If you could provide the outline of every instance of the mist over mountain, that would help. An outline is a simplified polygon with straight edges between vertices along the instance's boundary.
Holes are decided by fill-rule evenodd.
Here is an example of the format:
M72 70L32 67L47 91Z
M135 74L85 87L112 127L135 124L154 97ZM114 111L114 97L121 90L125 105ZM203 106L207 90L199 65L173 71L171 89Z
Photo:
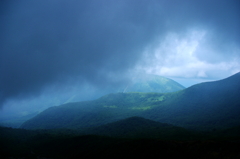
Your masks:
M73 87L89 85L96 89L123 84L128 81L135 72L156 74L168 77L220 79L240 71L239 58L239 46L240 42L239 31L240 21L239 7L240 2L236 0L197 0L193 1L185 0L147 0L131 0L113 1L103 0L73 1L59 0L55 1L39 0L34 1L30 0L21 1L7 0L2 0L0 7L0 76L0 107L11 107L8 101L25 100L46 95L46 91L50 88L54 91L64 93L69 87ZM55 98L54 94L50 94L50 98Z
M185 87L175 81L165 77L155 75L151 75L145 74L144 75L138 76L133 79L125 88L123 92L155 92L162 93L173 92L181 90L185 88Z
M84 101L89 100L93 100L110 93L129 92L156 92L161 93L178 91L186 88L174 81L168 78L156 75L144 74L143 75L133 76L134 78L124 85L122 84L118 86L112 87L105 87L99 90L96 90L89 86L89 87L82 88L78 87L74 88L74 91L66 90L65 95L69 93L68 98L60 95L56 95L60 92L56 92L55 98L51 98L47 97L37 100L37 99L29 103L27 102L14 103L20 105L25 105L25 110L18 109L16 108L11 111L6 111L0 115L0 124L5 126L14 127L18 127L25 121L35 116L40 112L52 106L60 105L72 102ZM55 93L53 91L52 95ZM51 95L46 96L52 96ZM31 106L34 105L34 107Z
M139 116L156 121L167 123L187 128L207 130L212 129L230 128L231 127L240 125L240 119L239 115L240 111L240 101L239 97L240 91L240 73L237 74L222 80L211 82L201 83L177 92L169 93L124 93L110 94L102 97L96 100L83 102L70 103L56 107L49 108L33 118L25 122L21 127L29 129L40 129L63 128L81 128L98 126L133 116Z
M124 84L120 84L119 86L109 87L105 87L98 91L94 92L91 93L93 94L89 94L90 98L86 98L85 100L89 100L96 99L100 97L110 93L129 92L151 92L162 93L175 92L184 89L185 87L173 80L162 76L150 74L140 74L138 75L133 75L131 79L132 80L130 80ZM84 101L84 99L80 97L84 96L81 94L77 94L77 92L75 92L76 94L64 102L66 103L80 101Z

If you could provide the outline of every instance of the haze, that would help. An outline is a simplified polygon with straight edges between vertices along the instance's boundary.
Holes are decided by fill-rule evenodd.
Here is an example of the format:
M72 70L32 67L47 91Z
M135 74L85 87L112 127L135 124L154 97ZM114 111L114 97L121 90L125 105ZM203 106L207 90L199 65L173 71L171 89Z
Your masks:
M90 0L86 1L72 0L26 0L22 1L14 0L0 0L0 90L1 118L16 114L27 114L38 111L54 105L59 105L71 101L77 101L94 99L121 85L125 85L136 75L145 73L163 76L173 79L186 87L201 82L225 78L240 71L240 1L236 0L129 0L114 1L106 0Z

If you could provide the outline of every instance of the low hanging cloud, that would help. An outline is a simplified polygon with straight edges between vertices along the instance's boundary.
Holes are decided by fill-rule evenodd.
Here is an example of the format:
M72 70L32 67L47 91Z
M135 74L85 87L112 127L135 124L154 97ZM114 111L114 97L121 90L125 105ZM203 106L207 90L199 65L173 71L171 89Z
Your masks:
M239 52L239 48L229 48L226 53L220 52L216 53L216 50L212 50L208 45L209 41L207 31L201 31L194 30L185 35L180 37L176 34L170 32L163 41L161 41L160 45L153 49L148 47L145 51L145 55L143 59L144 64L140 63L136 68L139 72L144 71L151 74L156 74L169 77L186 78L190 78L197 79L195 78L215 79L224 78L240 71L240 62Z
M239 55L240 33L240 2L236 0L198 0L194 1L182 0L124 0L120 1L98 0L79 1L75 0L27 0L23 1L3 0L0 4L1 8L0 15L0 99L1 103L9 99L19 97L27 98L31 95L40 95L48 86L58 85L58 88L73 83L86 83L98 87L102 87L124 83L136 67L155 73L174 76L197 76L201 77L208 76L220 66L219 74L222 70L235 72L239 70ZM154 65L149 64L143 57L153 58ZM192 30L197 32L198 39L192 35ZM177 41L171 43L168 39ZM146 47L151 50L146 53ZM159 50L157 56L154 50ZM201 37L207 39L205 43ZM188 33L193 37L189 39ZM182 68L187 71L180 70L177 68ZM217 73L210 76L218 76ZM173 48L167 49L168 45ZM195 49L193 52L188 50Z

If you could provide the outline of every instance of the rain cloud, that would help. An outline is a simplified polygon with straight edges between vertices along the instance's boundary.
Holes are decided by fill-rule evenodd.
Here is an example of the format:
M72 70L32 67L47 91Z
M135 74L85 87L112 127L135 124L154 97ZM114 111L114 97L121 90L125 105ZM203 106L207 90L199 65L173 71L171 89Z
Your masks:
M39 96L50 87L57 91L63 91L66 86L83 85L87 84L97 88L103 88L110 85L114 86L124 84L136 72L146 72L175 77L223 78L239 71L240 51L240 0L197 0L193 1L185 0L122 0L118 1L102 0L90 0L86 1L72 0L27 0L23 1L11 0L2 0L0 4L0 98L2 106L8 99L21 98L29 98L29 96Z

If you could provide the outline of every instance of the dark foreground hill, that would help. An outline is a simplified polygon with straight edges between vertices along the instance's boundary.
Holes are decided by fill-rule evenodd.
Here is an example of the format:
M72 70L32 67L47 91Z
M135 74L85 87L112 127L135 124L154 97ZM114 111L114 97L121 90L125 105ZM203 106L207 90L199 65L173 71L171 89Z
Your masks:
M93 101L71 103L47 109L35 117L29 120L22 125L22 128L31 129L71 128L82 128L98 126L134 116L139 116L156 121L175 125L187 128L206 130L224 129L240 125L240 72L228 78L218 81L202 83L177 92L162 94L164 93L124 93L110 94Z
M68 158L72 159L79 158L85 159L94 158L128 158L132 157L137 158L184 158L188 159L193 158L201 159L210 158L222 159L229 158L239 158L240 154L239 149L240 145L239 138L224 139L220 138L209 138L203 139L196 137L190 140L180 140L182 139L174 140L170 139L166 140L143 138L117 138L92 135L76 135L75 133L71 134L71 130L49 130L30 130L6 128L0 128L0 158L3 159L17 158L34 159L64 159Z
M105 136L123 138L144 138L161 139L165 140L170 139L179 140L189 140L193 138L196 138L196 136L200 137L200 134L195 133L197 132L192 132L183 128L174 126L169 124L163 123L158 122L147 119L145 119L141 117L132 117L125 119L115 122L107 124L94 128L85 131L86 134L98 135Z

